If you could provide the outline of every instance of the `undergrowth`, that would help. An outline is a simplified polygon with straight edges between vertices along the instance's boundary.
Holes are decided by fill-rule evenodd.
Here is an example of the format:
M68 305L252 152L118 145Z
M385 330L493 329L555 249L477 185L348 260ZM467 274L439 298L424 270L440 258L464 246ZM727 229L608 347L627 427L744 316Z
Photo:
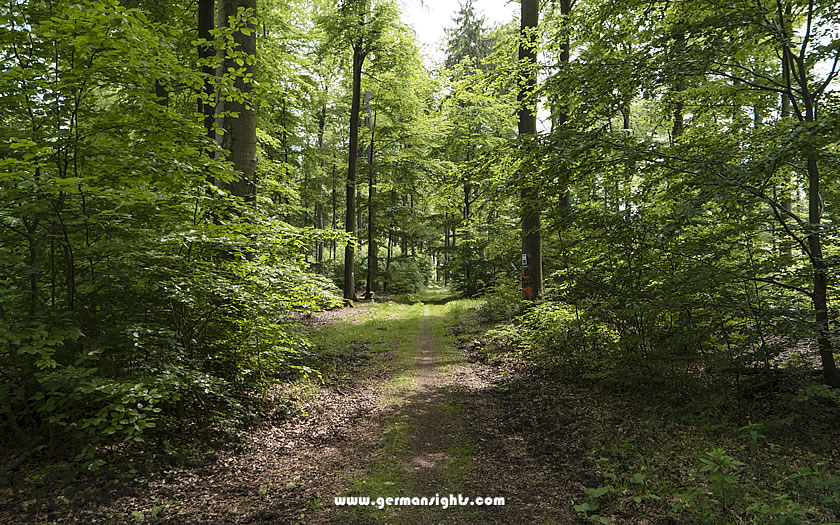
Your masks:
M618 516L687 523L750 523L795 524L840 522L840 470L838 466L836 421L840 415L840 391L814 382L814 375L803 369L768 369L745 366L736 353L711 352L689 359L683 354L638 346L639 338L622 334L578 306L557 301L523 307L511 314L510 290L490 296L481 311L487 320L504 321L487 332L478 348L494 359L522 360L550 373L557 381L586 392L585 424L590 435L586 460L599 481L581 491L573 503L574 509L585 522L606 523ZM555 387L547 384L533 387L548 390ZM657 335L644 334L652 342Z

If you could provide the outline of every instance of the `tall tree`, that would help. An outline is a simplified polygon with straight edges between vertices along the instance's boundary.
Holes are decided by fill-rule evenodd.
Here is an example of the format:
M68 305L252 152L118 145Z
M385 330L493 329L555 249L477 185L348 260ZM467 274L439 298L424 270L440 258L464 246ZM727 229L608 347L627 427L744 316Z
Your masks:
M361 90L362 67L367 54L364 44L364 39L360 36L353 44L352 83L352 97L349 127L349 153L346 186L345 231L351 236L355 235L356 225L356 183L357 161L359 142L359 117ZM344 286L343 290L345 299L352 300L356 299L355 284L355 239L351 239L345 246L344 275ZM360 13L360 26L365 26L365 13Z
M499 32L487 28L484 18L476 13L471 0L461 4L459 12L453 19L454 27L446 30L448 37L446 47L446 73L450 84L447 88L446 102L442 107L449 122L444 155L454 164L449 182L453 193L459 193L459 213L453 213L451 224L446 225L452 229L453 237L449 239L448 230L444 235L443 246L446 251L444 257L447 263L452 252L452 263L445 271L448 282L450 268L455 271L455 286L469 296L479 294L484 287L486 274L482 260L483 244L477 241L481 221L482 195L486 188L479 168L490 144L500 135L499 129L508 130L509 120L493 113L504 99L490 84L490 77L497 66L492 55L493 48L498 41ZM504 110L508 112L513 109L506 104ZM458 238L459 227L463 236ZM510 55L504 57L506 62Z
M483 60L491 53L494 43L494 39L490 37L487 31L485 19L477 14L473 5L473 0L467 0L461 4L458 12L453 19L454 27L446 29L447 37L445 66L451 69L465 58L471 58L475 60L475 65L485 70L489 65Z
M224 47L224 55L221 65L223 72L236 71L234 84L235 92L225 98L221 122L221 127L224 132L220 138L220 145L230 152L228 158L240 176L227 185L232 194L250 203L256 203L257 123L255 102L252 97L256 68L256 0L219 0L219 26L230 29L229 39L232 45Z
M198 111L204 115L203 123L207 134L211 139L215 138L214 124L215 120L215 94L212 79L216 71L211 64L215 51L213 46L211 33L215 27L215 0L198 0L198 35L199 41L198 56L202 65L202 72L205 76L203 91L203 96L199 98Z
M519 80L518 100L520 105L519 112L519 134L525 144L536 140L536 102L535 93L537 78L537 29L539 14L539 0L521 0L521 29L519 49L519 59L522 70ZM534 301L541 297L543 280L542 266L541 219L539 205L539 194L536 178L528 173L521 173L522 253L522 293L524 299ZM526 161L524 170L534 169Z
M355 269L356 199L356 181L359 147L359 114L361 102L362 71L366 59L371 53L381 48L383 35L397 20L397 10L389 0L342 0L335 13L321 18L331 42L349 47L352 52L352 88L349 124L348 167L346 185L345 230L350 238L345 247L343 296L348 300L355 300Z
M367 159L369 172L368 191L368 246L367 269L365 299L372 299L373 292L379 292L377 283L378 275L378 248L376 236L376 206L375 202L376 192L376 173L374 167L374 151L375 143L374 139L376 131L376 114L374 112L372 122L370 116L366 117L370 130L370 142L367 151ZM370 102L368 98L368 106L367 111L370 111Z

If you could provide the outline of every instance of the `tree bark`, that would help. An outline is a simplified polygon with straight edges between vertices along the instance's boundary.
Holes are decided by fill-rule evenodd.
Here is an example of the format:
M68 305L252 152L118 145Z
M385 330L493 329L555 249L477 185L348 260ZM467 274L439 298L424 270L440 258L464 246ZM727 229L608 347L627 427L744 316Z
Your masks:
M682 94L685 89L684 83L681 77L678 78L674 87L674 91L678 94L678 99L675 106L674 115L674 122L672 130L672 140L675 140L684 134L684 112L685 106L682 98ZM675 42L674 46L677 50L678 57L682 53L686 45L686 34L681 30L674 35Z
M542 295L542 266L541 221L539 209L539 194L536 181L530 180L528 176L523 176L521 195L522 233L522 295L525 300L536 301ZM539 0L521 0L521 41L519 47L519 61L526 69L523 73L518 94L519 110L519 133L524 142L536 139L536 102L531 100L536 86L536 44L537 40L535 35L539 14Z
M163 0L155 0L150 3L150 12L152 21L155 22L158 28L162 28L168 21L167 2ZM155 80L155 92L158 104L164 107L169 107L170 97L169 92L164 84L161 80Z
M324 224L321 197L323 187L322 182L325 171L325 159L324 136L326 120L326 104L324 104L321 109L318 122L319 129L318 133L319 161L320 171L316 181L315 204L315 208L314 212L315 216L315 228L319 230L323 230ZM321 240L316 241L316 260L317 268L320 272L323 262L324 242Z
M782 197L780 204L783 209L788 213L792 211L791 186L793 182L789 174L785 178L781 189ZM791 116L791 99L789 93L782 93L781 100L781 117L783 121L788 121ZM780 244L781 255L789 262L793 260L792 251L792 242L788 238L783 238ZM784 53L782 59L782 71L783 79L790 79L790 65ZM790 20L792 9L789 4L785 10L785 20Z
M355 257L356 203L356 182L358 147L360 98L361 94L361 76L365 53L360 42L353 48L353 62L352 69L353 77L349 140L349 146L348 173L346 187L346 201L345 230L351 238L345 247L344 276L344 298L348 300L356 300L354 267Z
M198 50L199 58L206 61L213 57L215 53L214 49L210 43L213 39L211 32L215 26L215 0L198 0L198 37L207 41L208 45L199 45ZM199 100L198 109L204 116L203 124L208 137L215 140L215 133L214 126L216 115L216 105L214 99L214 89L211 79L215 74L215 70L210 64L204 64L201 69L205 77L203 88L203 98ZM215 179L209 181L215 184Z
M368 157L369 175L368 210L368 262L365 299L372 299L374 292L378 292L379 288L376 281L378 277L378 247L376 243L375 230L375 204L376 186L375 173L373 161L374 157L374 135L376 128L376 114L374 113Z
M445 226L444 253L444 286L449 286L449 270L450 236L450 229L448 225Z
M821 214L822 210L821 198L819 194L820 188L820 179L816 155L809 154L807 160L809 187L809 226L807 238L813 265L813 299L815 314L815 319L819 332L817 337L820 355L823 368L825 383L835 387L840 387L840 379L833 354L833 347L830 336L830 329L827 302L827 277L828 265L822 254Z
M806 235L813 276L813 288L812 297L815 323L818 330L817 338L825 382L833 387L840 387L840 380L833 353L833 346L831 338L827 302L828 262L823 258L822 247L823 233L821 225L821 219L823 212L823 202L820 193L821 182L818 164L817 151L814 149L805 153L805 159L807 163L809 220ZM783 42L783 58L787 66L784 80L787 86L787 94L799 93L801 104L797 114L800 121L812 123L817 120L815 101L809 86L808 68L804 59L804 47L797 57L789 47L787 42ZM792 34L791 26L785 23L784 34ZM790 20L790 7L785 12L784 21ZM809 35L805 35L802 46L806 45ZM798 84L794 88L792 76ZM813 10L813 2L809 5Z
M402 257L407 257L408 253L408 232L405 224L402 228L402 233L400 247ZM401 200L403 209L407 208L408 202L407 195L402 195Z
M626 220L630 220L631 216L632 202L631 203L632 194L632 181L635 168L634 163L629 160L625 162L623 180L623 195L616 195L616 212L619 212L620 206L619 202L623 199L624 209L624 216ZM631 117L632 100L622 109L623 123L623 129L627 134L632 134Z
M560 107L553 108L552 113L552 131L557 127L565 126L568 120L568 109L565 104L561 104ZM560 60L560 64L561 68L568 69L570 62L571 40L567 32L561 45ZM559 204L561 209L568 211L571 207L571 194L569 188L561 195ZM568 18L571 13L573 0L560 0L561 14L564 20Z
M240 178L229 183L228 188L233 195L241 198L248 203L256 205L256 160L257 152L256 129L256 110L249 96L253 91L253 81L256 70L254 63L245 62L245 77L238 77L233 85L245 95L245 99L242 103L235 100L226 102L225 111L235 112L239 116L225 115L222 120L226 132L222 137L222 147L230 152L228 159L232 163L235 170L240 173ZM219 9L219 23L227 25L230 17L235 17L240 7L246 10L254 17L256 13L256 0L220 0ZM246 35L240 31L234 32L234 41L238 49L251 56L256 57L256 27L248 20L242 26L251 30ZM224 61L223 70L228 72L228 68L241 68L233 60L226 57Z
M413 190L410 194L410 206L412 221L414 224L414 211L415 203ZM410 243L411 257L416 257L416 247L413 237Z
M332 163L331 192L331 226L333 230L337 230L337 198L335 174L336 168L335 163ZM335 262L337 254L337 245L334 236L330 244L331 252L331 260Z
M386 274L389 274L390 270L392 256L393 238L393 231L392 227L389 227L387 246L386 263ZM387 279L384 284L384 290L387 294L388 288L388 284Z

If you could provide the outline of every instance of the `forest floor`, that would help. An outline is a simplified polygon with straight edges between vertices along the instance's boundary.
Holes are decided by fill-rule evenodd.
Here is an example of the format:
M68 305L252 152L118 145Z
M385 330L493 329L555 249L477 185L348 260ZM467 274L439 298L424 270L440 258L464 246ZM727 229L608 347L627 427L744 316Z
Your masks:
M216 440L175 439L159 444L159 457L139 462L120 480L58 474L54 463L29 459L17 475L24 478L0 490L0 523L404 523L542 523L546 524L601 523L650 525L672 523L745 523L746 505L776 498L772 507L754 507L751 515L789 514L810 523L830 523L830 508L808 503L832 495L839 480L823 470L837 458L817 461L810 450L834 450L809 438L811 432L797 432L795 452L785 453L756 424L735 432L691 420L693 407L683 402L679 417L638 396L593 389L591 383L565 379L550 369L486 351L482 342L489 327L477 313L478 301L448 299L440 289L408 302L359 303L357 307L316 314L301 323L317 347L312 365L324 375L282 384L269 393L272 409L262 414L258 422L231 439L230 429ZM336 505L335 497L437 498L437 505ZM504 505L443 505L451 496L504 498ZM813 480L813 494L784 492L787 480ZM702 458L710 458L719 470L703 471ZM732 459L726 450L749 462L747 466Z
M279 404L276 411L265 415L263 423L243 434L235 447L204 448L163 470L141 468L132 479L107 482L80 479L30 480L30 489L1 489L0 518L1 523L444 523L571 523L577 520L570 501L583 489L582 443L573 423L568 426L562 449L544 450L532 445L540 440L527 421L542 407L506 395L511 371L470 358L471 340L482 330L475 314L476 301L450 301L439 294L423 298L435 304L361 303L355 308L317 314L306 324L323 351L321 366L327 370L326 379L285 385L274 392ZM441 498L436 506L339 507L333 500L336 496ZM467 498L503 497L504 506L454 505L444 509L441 500L451 495ZM561 399L572 415L579 404L575 398Z

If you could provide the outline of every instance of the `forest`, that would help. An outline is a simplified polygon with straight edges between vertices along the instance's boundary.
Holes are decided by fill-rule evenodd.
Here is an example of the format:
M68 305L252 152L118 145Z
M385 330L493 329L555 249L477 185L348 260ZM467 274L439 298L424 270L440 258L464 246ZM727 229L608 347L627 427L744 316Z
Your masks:
M459 0L435 57L423 49L402 11L423 0L7 0L0 5L0 500L1 523L432 523L775 524L840 523L840 310L837 305L840 234L834 207L840 200L840 3L824 0L517 0L508 23L488 23L479 0ZM449 495L473 498L469 504L440 504Z

